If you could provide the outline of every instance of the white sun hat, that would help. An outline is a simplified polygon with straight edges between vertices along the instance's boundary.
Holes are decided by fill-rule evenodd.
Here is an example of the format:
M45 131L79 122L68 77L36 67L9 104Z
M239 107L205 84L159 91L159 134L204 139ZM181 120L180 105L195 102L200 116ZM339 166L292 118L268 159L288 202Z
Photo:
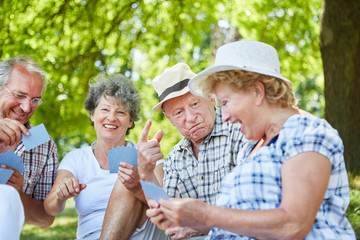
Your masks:
M189 81L189 88L192 93L199 96L203 96L202 87L201 87L204 80L206 80L208 76L217 72L231 70L241 70L253 72L278 78L283 80L291 84L291 82L280 74L280 64L277 52L272 46L261 42L253 41L247 41L243 40L243 41L234 42L223 45L217 51L214 65L202 71Z
M153 110L158 111L162 111L162 104L166 101L173 98L184 95L189 92L188 84L189 80L195 76L196 74L192 72L190 68L187 64L183 63L178 63L172 67L165 69L162 74L154 78L153 82L153 86L158 95L159 103L152 108Z

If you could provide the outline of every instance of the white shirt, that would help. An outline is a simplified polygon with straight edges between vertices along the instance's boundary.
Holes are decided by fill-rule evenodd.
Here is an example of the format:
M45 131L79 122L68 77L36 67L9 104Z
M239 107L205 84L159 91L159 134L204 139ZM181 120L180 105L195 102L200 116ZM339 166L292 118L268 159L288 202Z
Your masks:
M24 210L19 194L15 188L11 186L3 184L0 184L0 239L12 239L10 240L20 239L20 235L25 221Z
M70 171L75 177L79 179L79 183L84 183L88 185L78 196L74 197L76 211L78 215L78 219L77 238L83 238L87 235L97 231L101 231L103 220L110 195L117 178L117 174L110 174L109 170L102 170L92 151L90 146L86 146L72 151L67 154L66 155L61 162L58 170L62 170L62 169Z

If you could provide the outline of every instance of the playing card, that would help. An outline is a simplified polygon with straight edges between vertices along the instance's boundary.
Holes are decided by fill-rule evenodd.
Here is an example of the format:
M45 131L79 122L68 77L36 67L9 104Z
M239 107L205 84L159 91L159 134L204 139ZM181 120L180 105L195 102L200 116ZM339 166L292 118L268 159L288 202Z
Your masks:
M129 146L121 146L108 150L108 155L109 169L110 173L117 173L118 169L120 165L120 162L126 162L131 164L136 167L138 166L137 163L137 149L133 147Z
M14 171L9 169L0 168L0 184L6 184L9 178L10 178Z
M26 149L29 150L30 150L48 141L50 141L50 137L47 132L45 127L44 124L39 124L39 125L30 129L29 130L30 135L28 136L27 136L22 133L22 141L24 144Z
M164 199L168 200L169 198L163 189L163 188L160 187L150 182L148 182L140 181L142 188L146 196L150 197L150 198L155 200L157 201L160 199Z
M20 172L21 174L24 172L24 168L23 159L10 150L6 153L0 153L0 165L2 165L3 164L13 168Z

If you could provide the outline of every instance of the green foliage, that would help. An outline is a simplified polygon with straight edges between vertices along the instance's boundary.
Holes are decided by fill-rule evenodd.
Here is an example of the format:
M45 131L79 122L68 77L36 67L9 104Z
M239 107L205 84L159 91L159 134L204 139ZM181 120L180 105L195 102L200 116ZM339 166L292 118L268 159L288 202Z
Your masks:
M187 62L196 73L213 64L214 55L218 47L227 42L242 39L264 41L278 49L282 65L282 74L293 81L297 96L301 98L299 106L318 115L323 115L323 74L318 44L321 7L321 0L301 1L272 0L267 1L225 0L185 0L169 1L147 0L140 1L132 0L119 1L115 0L45 0L15 1L5 0L0 3L0 20L2 24L0 31L0 57L6 58L20 54L28 54L40 63L48 74L49 81L44 98L45 104L39 107L31 120L34 126L43 122L58 146L60 159L71 149L96 141L96 135L89 121L89 117L83 106L91 78L103 70L110 73L119 72L132 79L141 93L142 103L141 117L127 139L136 143L147 119L152 119L153 123L150 133L151 137L157 130L162 129L165 134L161 145L165 156L171 147L182 138L162 113L150 110L157 103L157 95L151 86L151 80L166 68L180 62Z
M324 78L321 57L319 47L320 19L321 9L321 1L302 1L298 0L289 2L284 0L264 1L258 1L237 0L235 1L228 1L224 11L232 13L225 19L239 30L239 38L244 38L250 40L258 40L269 44L276 48L279 54L281 65L281 71L282 75L291 80L297 96L300 100L299 107L312 113L322 117L324 116L324 97L322 92ZM237 9L236 6L243 6Z

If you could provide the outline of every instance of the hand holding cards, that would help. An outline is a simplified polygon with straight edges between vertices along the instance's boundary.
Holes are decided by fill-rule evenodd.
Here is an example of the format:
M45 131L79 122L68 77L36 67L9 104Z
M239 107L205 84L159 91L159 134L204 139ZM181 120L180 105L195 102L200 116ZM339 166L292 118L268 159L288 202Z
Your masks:
M23 160L22 158L18 156L10 150L6 153L0 153L0 166L3 165L5 165L15 169L21 173L21 175L24 171L24 167ZM0 184L6 184L9 178L10 178L14 171L9 169L0 168Z
M10 178L14 171L9 169L0 168L0 184L6 184L9 178Z
M22 133L22 141L26 149L30 150L50 140L50 137L47 132L44 125L41 124L28 130L31 135L27 136ZM13 151L10 150L6 153L0 153L0 166L5 165L15 169L22 174L24 173L24 166L23 159L15 154ZM0 184L6 184L6 183L13 173L15 171L8 169L0 168Z

